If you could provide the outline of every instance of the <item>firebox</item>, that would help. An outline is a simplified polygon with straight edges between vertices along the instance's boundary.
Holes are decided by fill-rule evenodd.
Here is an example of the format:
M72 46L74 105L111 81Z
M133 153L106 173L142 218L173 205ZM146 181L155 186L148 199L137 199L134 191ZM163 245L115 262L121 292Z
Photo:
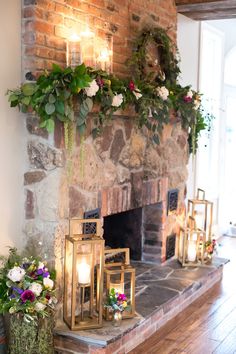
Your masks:
M162 223L163 203L161 202L150 205L107 216L104 217L104 234L105 244L110 247L115 248L126 247L130 248L130 255L132 260L143 260L161 263L161 251L163 243L163 227Z
M136 260L141 260L142 256L142 212L143 214L142 208L138 208L132 210L104 217L104 224L103 226L104 230L104 234L105 244L113 248L120 248L126 247L130 248L130 253L131 259Z

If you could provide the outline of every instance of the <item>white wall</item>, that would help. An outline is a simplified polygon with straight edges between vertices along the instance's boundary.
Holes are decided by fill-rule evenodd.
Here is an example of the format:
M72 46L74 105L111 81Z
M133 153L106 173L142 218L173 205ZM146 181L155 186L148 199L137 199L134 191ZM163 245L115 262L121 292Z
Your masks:
M181 74L180 76L181 78L180 83L183 85L187 85L191 84L194 90L198 90L198 82L199 60L200 32L200 23L178 13L177 26L177 45L179 50L181 62L180 63Z
M21 80L21 0L8 0L6 1L0 0L0 41L1 45L0 66L0 254L7 253L8 250L6 246L16 245L17 247L21 247L22 237L23 206L23 185L24 161L26 161L25 153L24 126L24 121L22 116L17 109L10 108L5 94L8 88L14 88L20 84Z
M177 44L179 51L181 61L180 62L180 67L181 71L180 82L183 85L191 85L194 90L199 90L199 72L200 32L200 22L195 21L180 14L178 14L177 25ZM195 174L195 167L196 161L191 157L189 162L188 169L187 196L187 198L194 198L196 189Z

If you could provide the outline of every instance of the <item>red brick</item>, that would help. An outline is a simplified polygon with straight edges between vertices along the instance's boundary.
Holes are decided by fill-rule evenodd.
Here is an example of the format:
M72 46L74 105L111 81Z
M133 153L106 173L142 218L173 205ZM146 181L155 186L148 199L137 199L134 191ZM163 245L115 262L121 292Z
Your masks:
M47 12L45 15L45 20L46 20L54 25L63 25L64 23L64 19L63 15L55 13L56 12Z
M54 25L49 23L37 20L34 23L34 27L36 31L46 34L51 35L55 34L54 33Z
M66 41L63 39L55 37L49 36L51 37L46 37L46 45L49 47L56 49L63 50L65 51L66 49Z

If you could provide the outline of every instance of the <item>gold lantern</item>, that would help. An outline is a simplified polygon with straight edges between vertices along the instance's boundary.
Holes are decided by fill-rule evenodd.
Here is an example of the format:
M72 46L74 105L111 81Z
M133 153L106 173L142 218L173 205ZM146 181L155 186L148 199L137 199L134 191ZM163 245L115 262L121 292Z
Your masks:
M196 221L190 217L188 225L185 229L183 228L180 229L179 238L179 242L178 259L182 266L198 266L204 264L204 248L206 240L206 236L205 232L199 229L196 229L193 225Z
M67 42L67 66L74 68L79 65L82 64L82 58L81 41L81 37L80 37L75 33L73 33L69 38Z
M102 304L103 298L103 282L104 260L104 241L102 235L101 223L99 219L70 219L70 231L65 240L64 289L64 320L72 330L98 328L102 327L102 314L103 308ZM94 229L94 233L84 233L86 225L93 225Z
M206 234L206 241L211 241L212 231L213 209L213 202L211 202L205 199L205 191L201 189L197 189L197 197L194 199L188 200L188 215L195 219L195 227L198 229L204 230Z
M110 74L113 72L113 38L111 34L106 34L105 38L97 39L96 44L96 68L99 69L103 70Z
M105 263L104 273L106 294L108 295L111 289L114 288L116 292L124 294L127 296L129 306L122 314L122 318L131 318L135 316L135 270L130 264L130 257L129 248L118 248L116 249L109 249L104 251L105 255L105 259L108 255L113 257L118 254L125 253L125 257L124 261L120 262L111 262ZM112 314L108 308L104 308L104 315L107 320L112 320Z

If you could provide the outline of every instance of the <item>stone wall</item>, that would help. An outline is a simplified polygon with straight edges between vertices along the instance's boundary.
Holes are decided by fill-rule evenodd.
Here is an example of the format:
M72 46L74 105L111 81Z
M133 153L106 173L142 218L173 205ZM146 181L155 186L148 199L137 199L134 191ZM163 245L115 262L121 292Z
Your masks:
M45 259L55 262L60 289L63 269L64 245L64 236L68 229L68 217L83 217L84 211L100 207L103 216L131 208L140 204L147 205L159 201L157 184L160 179L162 187L162 212L158 214L162 227L162 242L166 243L164 238L177 230L184 208L185 183L187 178L186 166L188 158L187 135L182 129L179 122L174 121L164 129L160 146L153 145L149 140L147 131L137 129L133 116L128 117L121 113L113 117L112 121L104 129L101 135L94 140L88 131L83 143L77 135L72 155L64 149L63 126L58 123L53 137L38 127L38 119L33 115L28 115L26 124L28 132L28 169L25 173L24 178L26 200L25 205L25 233L27 248L32 252L41 253ZM138 30L147 24L171 28L169 34L175 41L176 31L176 10L173 0L123 0L119 1L103 0L80 1L76 0L24 0L23 11L23 74L29 71L38 73L44 69L50 69L52 61L65 66L66 50L66 38L68 32L87 13L98 32L109 32L113 34L114 42L114 73L120 76L127 74L126 60L132 50L132 41ZM167 189L179 188L179 202L177 215L166 216L166 203ZM165 255L162 249L161 260L165 261Z

